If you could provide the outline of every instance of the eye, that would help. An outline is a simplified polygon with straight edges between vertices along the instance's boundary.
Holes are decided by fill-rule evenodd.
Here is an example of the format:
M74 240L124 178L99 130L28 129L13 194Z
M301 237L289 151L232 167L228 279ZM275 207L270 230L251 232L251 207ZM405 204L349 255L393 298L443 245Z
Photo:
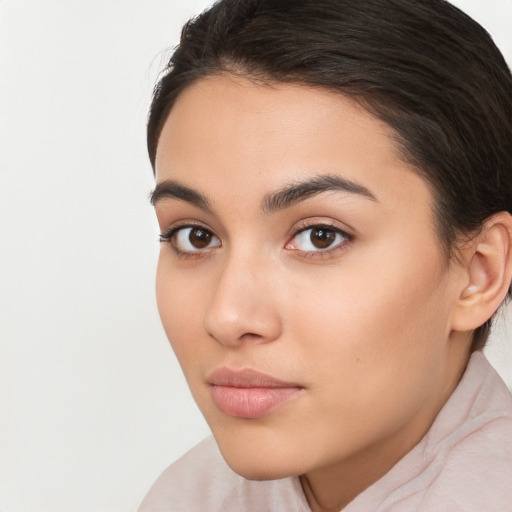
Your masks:
M220 239L207 229L199 226L183 226L171 229L169 233L160 236L160 240L165 243L167 240L178 254L195 253L201 252L214 247L219 247L221 244Z
M290 242L286 246L287 249L297 250L305 252L326 252L335 249L343 243L352 239L352 237L338 228L333 226L321 225L316 225L298 231Z

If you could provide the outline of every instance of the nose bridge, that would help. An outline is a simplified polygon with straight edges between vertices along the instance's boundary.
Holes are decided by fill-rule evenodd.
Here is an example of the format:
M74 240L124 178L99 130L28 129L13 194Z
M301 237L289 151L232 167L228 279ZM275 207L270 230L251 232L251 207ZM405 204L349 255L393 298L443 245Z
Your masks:
M248 247L241 247L226 252L224 260L219 266L216 284L209 306L205 314L204 326L209 335L219 342L225 345L238 345L241 341L250 339L260 342L267 342L272 341L278 337L281 329L281 322L277 306L273 299L272 287L273 283L271 262L260 252L251 251Z

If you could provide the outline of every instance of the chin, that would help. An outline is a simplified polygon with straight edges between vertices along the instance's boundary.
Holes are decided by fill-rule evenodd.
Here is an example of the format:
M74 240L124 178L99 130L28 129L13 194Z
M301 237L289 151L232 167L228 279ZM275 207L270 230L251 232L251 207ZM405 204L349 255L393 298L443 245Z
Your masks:
M294 476L301 473L294 472L290 467L283 467L282 464L277 464L272 460L259 460L255 461L246 459L242 461L240 456L236 457L224 457L227 464L234 472L246 479L259 481L268 480L276 480Z
M236 473L249 480L273 480L285 478L302 474L302 464L291 456L282 445L276 448L276 444L270 441L266 442L262 440L253 442L238 442L232 438L228 439L219 438L215 436L222 455L229 467Z

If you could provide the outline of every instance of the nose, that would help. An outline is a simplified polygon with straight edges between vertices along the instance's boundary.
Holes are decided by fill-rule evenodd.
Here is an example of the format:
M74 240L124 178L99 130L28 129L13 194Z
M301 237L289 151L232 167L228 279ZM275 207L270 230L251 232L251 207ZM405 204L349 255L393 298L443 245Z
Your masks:
M207 333L220 344L231 347L235 347L246 342L266 343L276 340L281 334L282 324L278 306L277 291L277 280L273 279L269 264L261 258L254 258L241 255L230 255L218 271L215 288L204 318L204 327Z

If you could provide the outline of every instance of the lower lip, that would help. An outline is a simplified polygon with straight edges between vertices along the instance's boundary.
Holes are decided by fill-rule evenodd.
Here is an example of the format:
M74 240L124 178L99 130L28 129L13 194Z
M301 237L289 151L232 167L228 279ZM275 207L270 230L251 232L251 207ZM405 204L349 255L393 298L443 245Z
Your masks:
M296 387L286 388L259 387L247 388L214 385L212 388L213 400L220 409L229 416L252 419L263 416L280 405L286 402L300 393L301 389Z

